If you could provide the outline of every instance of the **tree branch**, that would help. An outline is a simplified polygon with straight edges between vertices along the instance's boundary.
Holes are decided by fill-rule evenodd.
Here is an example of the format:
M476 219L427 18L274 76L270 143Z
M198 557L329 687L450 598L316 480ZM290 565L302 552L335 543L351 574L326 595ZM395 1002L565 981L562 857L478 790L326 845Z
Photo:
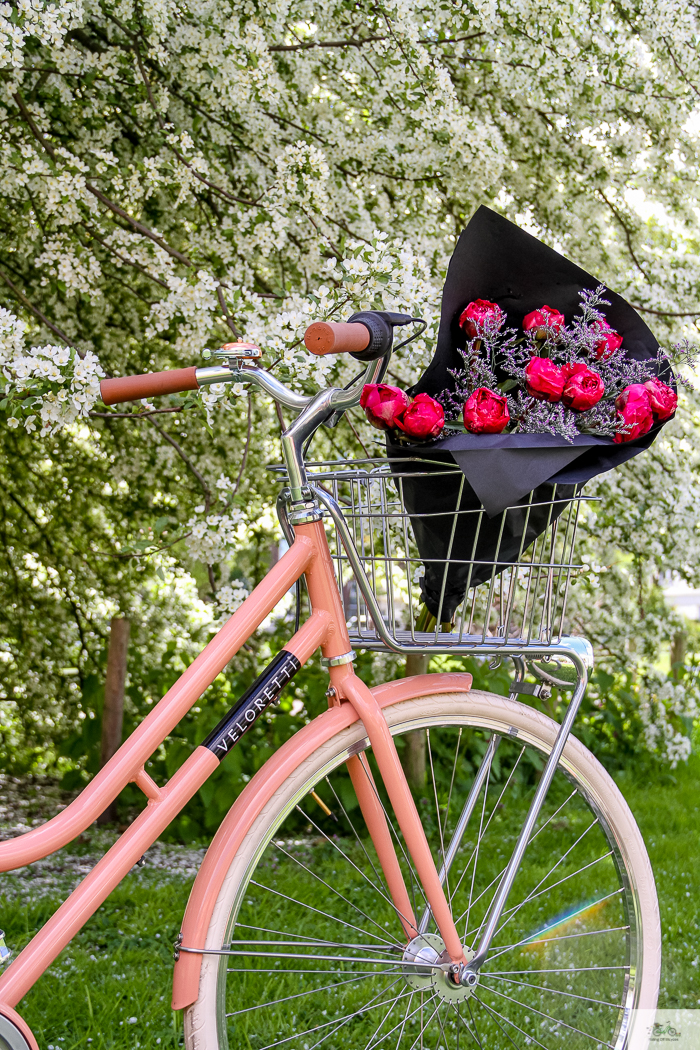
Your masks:
M241 338L241 333L236 326L228 310L224 295L222 286L219 284L216 289L217 293L217 297L223 314L226 320L228 326L238 340Z
M31 302L24 294L4 272L0 270L0 278L5 282L17 299L45 325L48 329L69 346L75 350L81 358L84 358L85 352L80 350L66 335L62 330L52 322L36 307Z
M119 252L110 245L101 237L83 219L80 224L92 238L104 248L108 252L116 258L139 271L145 276L168 291L168 286L166 282L159 278L153 275L142 265Z
M646 271L637 258L632 244L631 233L618 208L610 201L602 190L598 190L599 195L614 215L624 232L627 245L631 258L647 282L651 284L651 280Z
M198 482L202 490L205 501L205 513L208 513L212 502L212 494L203 476L190 459L177 441L173 438L151 418L147 418L149 422L174 449Z
M127 212L86 179L84 184L87 190L110 210L129 224L135 230L151 240L164 250L169 255L189 267L193 265L189 258L168 244L164 239L134 218ZM52 145L42 134L31 115L24 100L18 91L13 97L25 122L29 127L34 136L55 163L58 159L56 152Z
M245 470L250 447L252 434L252 395L249 391L248 398L247 435L241 462L236 482L232 494L236 496Z
M369 43L385 41L392 38L388 35L375 35L357 39L351 39L331 41L313 41L287 45L272 45L267 49L272 52L283 52L307 50L318 48L344 48L349 47L360 48ZM439 40L424 38L417 41L421 44L429 46L440 46L445 44L468 41L484 36L486 32L480 32L461 37L447 38Z

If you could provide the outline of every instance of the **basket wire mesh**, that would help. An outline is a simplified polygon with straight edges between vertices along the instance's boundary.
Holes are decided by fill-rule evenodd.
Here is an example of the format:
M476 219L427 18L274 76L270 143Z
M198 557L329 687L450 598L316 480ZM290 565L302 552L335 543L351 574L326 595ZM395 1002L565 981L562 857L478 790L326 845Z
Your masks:
M328 512L328 538L353 648L404 651L429 645L435 651L469 650L501 644L544 647L556 645L564 633L566 602L571 579L583 566L574 563L574 545L581 504L585 499L579 489L548 487L548 499L536 499L533 492L516 507L524 526L517 550L504 551L509 509L490 519L482 507L464 509L462 497L467 483L460 469L423 458L383 460L306 464L311 487ZM453 511L407 511L405 486L423 477L434 478L436 470L450 478L457 494ZM420 581L429 560L432 573L439 573L442 582L435 626L426 630ZM440 518L445 556L422 556L415 538L421 519ZM446 588L455 572L464 581L464 596L449 622L443 622ZM467 557L455 557L455 537L467 527L473 540ZM528 523L536 517L542 530L534 539L528 536ZM494 553L486 558L478 546L486 537Z

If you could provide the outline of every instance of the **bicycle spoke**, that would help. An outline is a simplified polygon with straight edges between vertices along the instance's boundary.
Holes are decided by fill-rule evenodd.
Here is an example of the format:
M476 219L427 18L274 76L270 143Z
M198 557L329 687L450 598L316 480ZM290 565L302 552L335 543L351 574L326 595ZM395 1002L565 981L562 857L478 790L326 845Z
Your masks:
M559 935L548 938L540 936L559 925L558 920L540 932L539 939L524 938L512 945L501 947L488 957L490 962L505 952L526 944L531 945L539 943L547 943L559 940L571 939L579 937L596 935L607 932L614 932L618 930L628 930L629 926L627 925L600 931L586 931L575 934ZM591 904L588 904L568 917L568 921L589 910L596 905L621 893L623 889L619 889Z
M427 899L415 872L412 861L408 855L399 835L383 803L373 779L370 775L369 769L362 762L361 764L369 784L383 812L388 825L401 851L409 871L410 876L412 901L414 912L416 914L415 887L416 886L427 905Z
M362 840L332 784L328 776L326 776L325 780L345 818L345 819L352 831L354 836L368 861L378 881L382 883L383 879L372 860Z
M575 789L564 802L548 819L529 840L528 847L551 822L577 793ZM497 874L473 902L474 906L502 876L506 870L507 865L506 863ZM466 914L466 908L454 922L458 923L463 919Z
M373 1033L370 1037L370 1041L367 1043L366 1050L371 1050L371 1044L373 1040L384 1025L387 1019L391 1014L400 998L404 998L407 994L410 998L410 991L396 997L392 1002L388 1010ZM386 1037L382 1037L383 1040Z
M617 1010L620 1010L620 1003L616 1004L601 1000L579 995L572 992L564 991L547 987L542 985L534 985L527 982L517 981L500 975L488 973L482 975L484 979L502 980L507 983L548 993L565 996L571 998L578 999L598 1005L610 1007Z
M605 1040L577 1028L560 1019L556 1018L518 1000L496 989L488 989L489 993L498 995L505 998L529 1012L535 1013L556 1025L560 1025L585 1037L599 1045L610 1047L610 1050L614 1050L614 1046Z
M295 1033L289 1036L260 1048L260 1050L271 1050L271 1048L282 1045L294 1039L300 1039L333 1025L340 1021L343 1023L334 1030L336 1031L355 1016L366 1011L376 999L390 989L397 982L393 981L382 989L371 999L358 1010L356 1010L342 1018L336 1018L300 1032ZM325 1038L335 1033L328 1033ZM319 1045L318 1041L314 1047Z
M289 896L277 890L251 879L250 884L282 898L309 911L316 913L324 917L356 931L364 935L365 931L355 925L314 907ZM388 940L385 942L390 946L398 949L400 946Z
M528 903L551 890L575 877L581 873L593 867L601 861L613 855L612 849L607 854L592 861L566 876L549 886L545 887L536 893L533 892L521 902L502 914L507 917L495 933L494 937L501 932L516 914ZM485 919L482 922L474 937L475 941L478 937ZM593 906L589 905L582 910L587 911Z
M377 976L376 972L364 976L354 976L345 981L335 982L318 988L308 989L276 1000L268 1001L261 1005L266 1009L310 994L325 991L360 981L367 978L367 976ZM225 1014L228 1019L237 1016L262 1008L260 1003ZM330 971L319 970L311 972L319 974L324 974ZM285 974L290 971L283 970L279 974Z
M479 1037L477 1024L471 1008L471 1004L469 1000L467 1000L467 1006L469 1014L475 1034L471 1037L475 1039L480 1049L483 1050L482 1042ZM467 1025L468 1031L469 1029Z
M444 829L447 830L449 818L449 813L457 765L461 740L463 731L462 727L459 727L457 742L455 749L455 754L450 781L450 784L445 812Z
M363 942L350 945L346 942L342 942L321 938L308 938L302 942L310 945L355 948L368 950L387 951L386 947L379 945L374 945ZM241 929L248 929L266 933L274 934L282 937L286 936L283 931L279 931L261 927L257 927L242 923L236 923L236 930ZM253 940L249 941L245 941L236 938L230 942L235 944L248 943L277 943L302 944L300 940L276 942Z
M430 730L426 729L427 745L435 805L436 817L439 835L443 869L445 873L445 883L448 899L450 898L449 889L448 873L445 852L443 829L440 814L432 751L430 736Z
M439 1003L430 1018L423 1024L419 1033L416 1037L414 1041L408 1049L409 1050L414 1050L416 1044L420 1039L422 1042L422 1037L428 1026L439 1009ZM435 997L435 995L428 999L426 1003L421 1004L421 1008L432 1002Z
M365 1014L370 1009L377 1009L386 1004L385 1002L377 1003L371 1007L372 1000L371 1000L359 1010L352 1013L341 1019L341 1023L331 1032L326 1033L324 1036L310 1047L310 1050L315 1050L316 1047L320 1046L322 1042L334 1035L349 1023L353 1018L359 1014ZM408 991L400 993L393 1002L408 995ZM302 1037L308 1034L308 1031L300 1034ZM386 992L388 989L384 989Z
M560 883L549 886L537 893L542 885L584 838L592 828L597 825L597 820L594 820L585 830L566 852L562 855L527 896L517 905L502 914L509 916L503 924L499 927L494 936L498 934L516 913L517 914L529 901L534 899L542 893L548 892ZM485 917L475 936L478 937L485 920ZM565 881L579 873L578 871L560 881ZM612 855L612 849L606 856ZM588 865L578 870L584 870Z
M466 930L468 926L473 895L475 878L477 869L480 846L484 832L483 828L483 824L487 800L491 769L491 763L487 772L484 788L484 796L480 820L479 830L475 850L473 854L474 862L468 900L464 941L466 941Z
M490 814L486 825L483 830L483 835L485 835L492 820L505 794L525 750L523 746L505 784ZM468 870L479 844L479 839L475 848L470 856L450 898L451 903ZM495 750L495 746L489 760L489 774ZM466 909L456 920L457 925L466 913ZM476 903L477 898L472 904Z
M535 972L538 974L545 973L577 973L593 971L629 970L631 966L627 965L607 966L568 967L545 969L538 967L536 972L531 969L523 970L495 971L489 974L492 976L531 974Z
M527 1033L511 1020L493 1009L476 995L474 995L474 999L491 1014L493 1014L499 1027L503 1030L497 1018L500 1018L507 1024L514 1028L524 1036L527 1043L534 1042L543 1050L549 1050L533 1035Z
M406 1010L397 1041L396 1046L396 1050L399 1050L399 1048L406 1022L408 1019L409 1013L414 995L415 995L415 990L411 995L406 1006ZM393 1034L394 1028L387 1035Z
M395 909L394 910L398 916L406 921L407 925L412 925L408 918L401 913L389 896L383 893L368 877L340 848L320 827L298 806L296 808L323 837L334 847L353 869L357 871L373 890Z
M346 904L357 912L383 932L381 925L358 906L349 900L334 887L287 851L277 843L273 843L276 848L305 871L338 897ZM386 942L398 946L396 942L392 942L388 940Z

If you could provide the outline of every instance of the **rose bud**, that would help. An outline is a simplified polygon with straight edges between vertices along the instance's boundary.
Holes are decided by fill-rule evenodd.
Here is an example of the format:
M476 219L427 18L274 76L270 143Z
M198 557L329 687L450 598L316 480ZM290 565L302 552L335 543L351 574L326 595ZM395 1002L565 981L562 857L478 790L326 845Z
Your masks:
M565 317L558 310L545 305L540 308L526 315L523 320L523 328L526 333L534 330L534 334L537 339L545 339L548 334L559 332L565 325Z
M486 300L478 299L468 304L460 316L459 321L460 327L464 330L469 338L479 338L483 336L484 328L487 322L493 322L497 329L501 327L505 320L505 315L498 305Z
M569 408L578 411L586 411L596 405L601 399L605 392L604 383L600 375L583 364L565 367L564 371L568 374L562 394L562 401Z
M360 400L360 404L363 409L369 422L378 429L385 431L397 427L397 420L405 411L411 402L407 394L399 388L384 384L368 384L364 386Z
M410 437L420 440L437 437L443 429L444 423L444 411L442 406L434 399L427 394L420 392L403 413L400 419L396 419L397 426Z
M564 370L556 366L549 358L532 357L526 367L527 389L528 394L540 400L551 402L557 402L561 400L562 395L567 376Z
M650 430L654 422L649 392L644 385L637 383L624 388L615 401L617 412L618 421L626 426L626 432L615 434L614 443L622 443L630 441L642 436Z
M469 432L477 434L486 433L501 433L509 423L510 419L506 397L498 394L487 388L483 387L475 390L465 403L463 413L465 427Z
M675 413L677 406L677 396L673 389L657 379L652 379L643 384L649 393L651 408L654 418L656 422L662 422L668 419Z
M603 337L597 342L594 348L594 353L599 360L607 360L622 345L623 337L609 326L606 320L604 320L594 322L593 329L594 332L599 332Z

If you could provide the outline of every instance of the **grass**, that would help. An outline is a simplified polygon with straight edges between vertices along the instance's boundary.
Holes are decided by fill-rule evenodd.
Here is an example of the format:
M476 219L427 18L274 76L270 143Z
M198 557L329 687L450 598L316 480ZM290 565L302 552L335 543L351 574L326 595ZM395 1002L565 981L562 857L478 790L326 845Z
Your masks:
M190 849L186 865L176 861L185 851L153 854L153 861L129 875L19 1006L43 1048L70 1050L75 1047L105 1048L174 1047L182 1043L182 1017L170 1010L172 950L191 882L190 872L201 856ZM642 829L657 878L664 942L661 1007L700 1008L700 793L700 757L694 755L688 766L650 781L636 779L632 773L617 779ZM19 950L51 914L87 862L107 843L98 837L78 843L43 867L35 866L35 876L6 875L6 897L0 897L0 922L12 947Z

